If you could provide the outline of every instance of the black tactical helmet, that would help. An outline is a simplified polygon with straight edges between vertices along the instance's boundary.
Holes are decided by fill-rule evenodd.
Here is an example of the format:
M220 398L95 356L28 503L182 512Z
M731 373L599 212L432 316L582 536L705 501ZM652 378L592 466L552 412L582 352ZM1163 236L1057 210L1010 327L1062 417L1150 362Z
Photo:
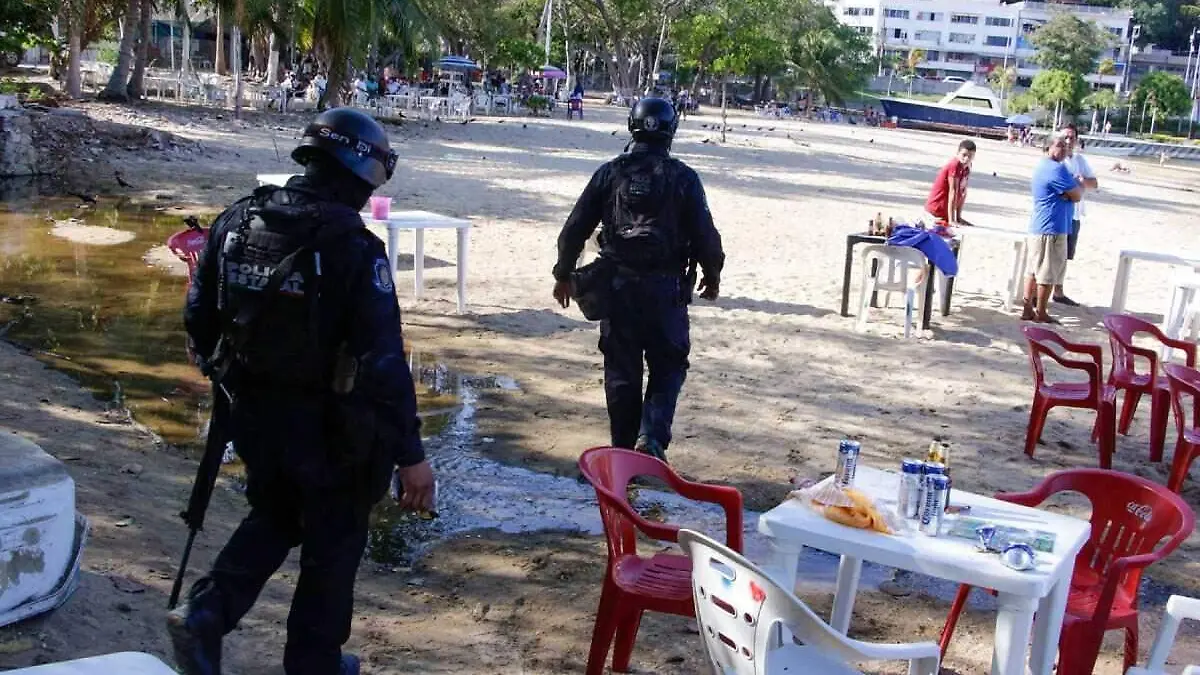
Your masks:
M300 144L292 153L292 159L304 166L318 153L322 152L333 159L374 188L378 188L389 180L393 173L397 159L396 153L392 151L385 131L372 117L354 108L342 107L322 112L305 130Z
M635 141L670 141L674 136L678 123L676 112L671 102L662 98L651 97L641 99L632 107L628 121L628 128Z

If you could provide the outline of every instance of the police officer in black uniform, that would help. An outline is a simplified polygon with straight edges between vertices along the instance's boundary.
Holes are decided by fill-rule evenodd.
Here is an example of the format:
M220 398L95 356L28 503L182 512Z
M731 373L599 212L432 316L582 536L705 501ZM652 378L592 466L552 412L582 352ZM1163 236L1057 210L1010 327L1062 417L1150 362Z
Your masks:
M720 236L713 223L699 176L682 162L668 155L679 118L671 102L660 98L644 98L632 107L627 125L634 141L628 152L599 167L578 200L559 237L554 296L563 308L570 304L576 262L586 242L601 222L601 263L613 267L607 315L602 321L599 346L604 355L605 385L612 446L635 449L665 460L674 414L687 369L690 347L688 314L697 263L703 272L698 289L703 299L716 300L724 258ZM649 373L643 398L643 358Z
M356 675L360 660L339 650L350 634L355 576L366 544L369 509L386 493L393 467L398 467L404 491L402 506L430 509L435 482L421 445L413 380L403 350L400 313L384 245L365 228L358 214L373 191L390 179L396 160L383 129L368 115L346 107L323 112L308 127L291 157L306 168L304 176L291 179L284 188L263 187L229 207L215 220L189 292L184 321L199 361L229 397L228 434L246 466L249 513L218 556L210 573L193 585L186 602L167 616L177 662L187 675L220 674L221 638L235 627L292 548L301 546L300 574L288 619L284 666L287 675Z

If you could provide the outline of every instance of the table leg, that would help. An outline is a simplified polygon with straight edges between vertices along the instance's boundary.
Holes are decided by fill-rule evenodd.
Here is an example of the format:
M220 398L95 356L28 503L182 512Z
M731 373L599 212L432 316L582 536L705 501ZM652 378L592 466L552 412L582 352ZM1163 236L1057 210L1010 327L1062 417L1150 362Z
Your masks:
M841 303L841 316L845 317L849 316L849 298L853 258L853 252L854 242L848 238L846 246Z
M926 275L925 290L922 305L921 326L922 330L929 330L931 326L934 290L937 282L937 271L932 262L927 265Z
M1132 259L1122 254L1119 258L1111 305L1111 311L1119 313L1123 311L1125 305L1127 292L1128 280Z
M465 314L466 298L466 287L469 239L469 227L459 227L457 231L457 285L458 303L457 310L459 314Z
M831 614L830 625L834 630L844 634L848 632L855 598L861 575L862 565L861 559L849 556L843 555L839 564L834 602Z
M1032 675L1051 675L1057 652L1070 586L1070 574L1072 570L1068 569L1066 577L1060 579L1048 595L1041 600L1034 623L1031 655L1029 664Z
M994 640L994 648L991 675L1025 675L1026 651L1031 635L1037 601L1032 598L1022 597L1000 592L998 596L999 609L996 621Z
M391 271L394 280L397 274L398 241L399 235L399 228L392 225L390 221L387 224L387 243L386 250Z
M418 227L414 229L414 295L415 299L420 300L423 294L424 250L424 228Z
M871 258L870 275L874 278L878 279L878 275L880 272L880 266L881 262L879 258ZM878 290L873 290L870 297L870 308L878 308ZM889 282L891 279L891 273L889 270ZM890 300L890 291L888 296ZM889 266L893 263L889 262Z

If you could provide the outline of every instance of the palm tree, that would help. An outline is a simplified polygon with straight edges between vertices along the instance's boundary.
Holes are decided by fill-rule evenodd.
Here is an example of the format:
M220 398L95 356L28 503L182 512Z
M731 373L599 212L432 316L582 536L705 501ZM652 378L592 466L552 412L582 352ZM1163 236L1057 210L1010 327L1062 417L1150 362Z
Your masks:
M138 26L139 12L142 4L142 0L128 0L125 11L123 22L123 33L120 41L118 61L105 88L99 95L99 99L114 101L127 101L129 97L127 88L133 60L133 51L135 39L139 33Z
M1109 109L1115 107L1117 103L1117 97L1113 89L1102 88L1097 90L1087 97L1084 102L1095 110L1103 110L1103 120L1100 126L1101 130L1107 125L1107 121Z
M792 48L791 63L796 79L811 91L818 93L827 101L842 103L857 90L862 81L864 69L870 65L865 60L858 62L862 54L854 53L856 45L849 45L843 39L844 34L836 28L820 28L804 32Z
M912 94L914 80L917 74L917 70L919 65L926 60L926 55L925 51L919 48L914 48L907 53L905 60L905 70L909 85L909 94Z
M1006 101L1007 97L1016 81L1017 75L1017 69L1013 66L994 68L988 77L989 82L1000 89L1000 98L1002 102Z

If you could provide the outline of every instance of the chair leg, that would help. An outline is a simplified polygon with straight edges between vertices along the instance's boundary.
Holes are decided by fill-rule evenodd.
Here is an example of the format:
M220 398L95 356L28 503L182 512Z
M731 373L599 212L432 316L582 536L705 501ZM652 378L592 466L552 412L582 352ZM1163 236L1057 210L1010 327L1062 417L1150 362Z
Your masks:
M1049 409L1048 400L1035 393L1034 401L1031 409L1030 418L1028 425L1025 446L1025 454L1030 457L1033 457L1038 442L1041 436Z
M1116 441L1116 410L1115 401L1102 401L1097 410L1096 432L1098 436L1100 459L1100 469L1112 469L1112 459L1115 453Z
M1138 625L1135 623L1125 629L1124 656L1124 661L1123 672L1136 665L1138 658Z
M613 658L612 670L616 672L625 673L629 671L629 664L643 614L641 608L624 612L620 616L617 627Z
M960 586L948 614L939 639L940 652L942 661L944 661L955 628L960 615L964 608L970 592L971 586L965 584Z
M1181 492L1183 484L1187 477L1190 466L1200 448L1200 447L1189 443L1181 436L1177 442L1174 454L1171 471L1167 484L1168 490L1177 493Z
M863 268L863 278L860 293L859 309L856 328L860 332L865 331L869 317L871 296L873 295L876 287L877 277L871 273L871 266L869 261L864 261ZM880 270L877 268L875 274L878 274Z
M1155 462L1162 462L1170 408L1170 396L1168 392L1157 388L1153 392L1151 398L1150 445L1150 461Z
M1141 398L1142 394L1141 390L1126 390L1124 396L1118 428L1118 432L1122 435L1127 435Z
M586 670L586 675L603 675L610 647L617 629L618 614L616 600L617 590L609 585L606 579L600 598Z

